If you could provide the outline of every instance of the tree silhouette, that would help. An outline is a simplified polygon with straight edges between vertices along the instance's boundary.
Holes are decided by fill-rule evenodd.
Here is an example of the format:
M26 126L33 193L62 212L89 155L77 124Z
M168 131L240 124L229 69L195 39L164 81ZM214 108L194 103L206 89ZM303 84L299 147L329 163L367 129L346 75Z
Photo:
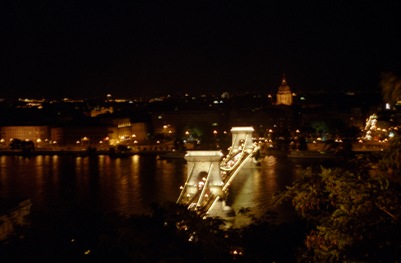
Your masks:
M401 78L390 72L386 72L388 73L383 73L381 74L381 78L380 85L384 102L389 103L394 106L401 98Z
M401 209L401 140L398 136L392 140L387 151L376 161L370 157L350 160L345 167L339 168L311 167L304 172L300 178L284 191L275 196L277 204L281 203L285 200L290 200L298 214L310 224L310 230L305 238L305 257L313 261L326 262L360 261L365 262L396 262L401 260Z

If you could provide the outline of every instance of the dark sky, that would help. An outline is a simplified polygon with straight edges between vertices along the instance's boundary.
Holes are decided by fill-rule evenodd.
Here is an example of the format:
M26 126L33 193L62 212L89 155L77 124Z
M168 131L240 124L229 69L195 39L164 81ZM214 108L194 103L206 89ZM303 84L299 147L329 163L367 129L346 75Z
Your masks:
M398 74L401 70L401 1L288 1L268 1L204 0L166 1L47 0L36 1L3 0L0 4L1 55L0 72L1 97L104 97L108 92L117 97L126 97L172 93L211 93L255 91L260 92L276 91L281 81L282 74L286 74L289 85L296 91L331 90L377 90L380 73L390 71Z

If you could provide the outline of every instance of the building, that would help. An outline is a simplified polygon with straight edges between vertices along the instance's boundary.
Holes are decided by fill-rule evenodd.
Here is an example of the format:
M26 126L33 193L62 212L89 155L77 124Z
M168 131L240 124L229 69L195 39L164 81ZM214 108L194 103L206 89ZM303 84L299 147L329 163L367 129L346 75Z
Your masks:
M0 139L3 146L8 146L12 139L18 139L24 141L31 141L35 143L40 143L45 141L51 139L51 130L50 126L46 125L14 125L12 126L4 126L0 127Z
M283 75L282 81L280 86L278 89L277 96L276 105L286 105L290 106L294 103L293 102L292 96L293 97L290 87L287 83L286 80L285 75Z
M148 130L148 125L144 122L134 122L129 118L113 118L111 121L111 125L109 131L108 137L109 139L110 145L125 144L130 145L132 144L143 143L147 140Z

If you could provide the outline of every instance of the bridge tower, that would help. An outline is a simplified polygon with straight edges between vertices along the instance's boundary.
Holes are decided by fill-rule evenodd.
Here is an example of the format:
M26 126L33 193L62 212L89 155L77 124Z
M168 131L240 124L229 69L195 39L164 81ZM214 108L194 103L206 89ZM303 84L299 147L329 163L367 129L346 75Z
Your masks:
M254 147L252 139L252 135L254 131L253 127L234 127L231 129L232 137L232 151L237 152L242 149L239 148L243 146L243 150L249 153L253 151Z
M177 201L177 203L187 205L194 208L199 207L205 207L207 202L212 199L223 195L222 186L223 188L223 181L220 172L220 164L223 154L219 151L211 150L213 151L187 151L185 158L187 162L188 176L185 184Z
M188 151L185 158L187 162L188 175L190 175L188 183L190 185L198 185L200 180L206 181L204 178L208 179L207 184L213 194L220 195L222 182L222 179L220 175L220 170L219 165L222 158L222 154L220 151L211 151ZM188 192L193 194L193 191Z

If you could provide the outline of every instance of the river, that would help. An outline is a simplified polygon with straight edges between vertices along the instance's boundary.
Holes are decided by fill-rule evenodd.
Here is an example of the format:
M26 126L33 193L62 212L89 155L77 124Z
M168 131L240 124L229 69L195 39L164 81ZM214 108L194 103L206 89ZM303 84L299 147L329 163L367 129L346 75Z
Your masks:
M134 155L123 158L112 158L108 155L90 156L76 156L40 155L31 157L13 156L0 156L0 198L4 199L23 198L30 198L33 204L32 209L48 213L70 209L85 209L99 211L103 213L115 212L126 215L147 214L151 212L150 204L154 203L175 202L180 194L180 188L185 182L187 175L187 165L185 160L161 160L155 155ZM280 159L273 156L265 156L262 161L260 166L243 167L230 186L227 200L227 204L237 211L241 208L249 208L254 215L261 216L265 212L273 194L291 183L296 173L296 167L284 159ZM246 219L238 215L237 225L245 224ZM285 210L283 216L288 215Z

